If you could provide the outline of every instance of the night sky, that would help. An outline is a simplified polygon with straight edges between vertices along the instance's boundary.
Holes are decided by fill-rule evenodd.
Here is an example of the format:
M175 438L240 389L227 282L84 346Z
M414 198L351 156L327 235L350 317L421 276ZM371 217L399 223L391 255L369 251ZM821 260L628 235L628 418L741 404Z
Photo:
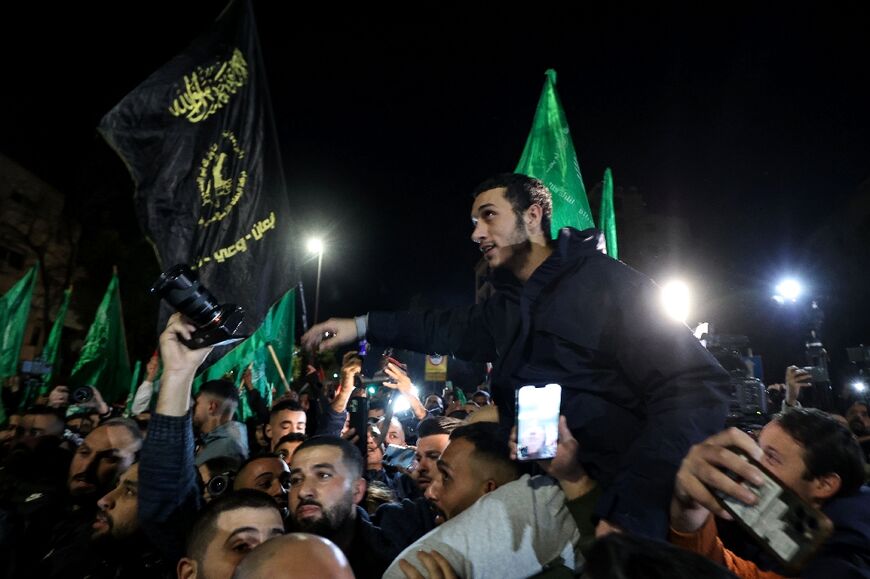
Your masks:
M610 166L617 186L638 187L651 211L679 216L691 225L691 246L679 249L680 262L665 264L668 272L683 272L700 291L694 319L711 321L726 331L747 334L773 367L772 380L793 352L799 324L769 301L770 287L785 272L801 273L828 302L831 350L869 340L865 278L822 279L826 258L814 253L813 235L836 216L870 174L870 84L867 80L868 36L863 15L829 9L818 13L794 5L722 12L624 8L613 4L569 14L528 7L524 12L484 16L419 4L388 12L300 9L297 5L259 0L255 6L285 170L301 241L314 232L326 236L320 318L419 304L461 304L473 300L473 266L480 254L470 240L470 190L485 177L514 168L524 145L547 68L558 70L558 85L588 190ZM223 2L156 2L54 7L32 3L5 7L4 70L0 150L65 193L88 235L111 222L130 243L141 237L133 214L132 185L121 162L96 135L95 125L113 105L208 26ZM312 310L316 262L300 267ZM145 291L144 275L130 276L125 293ZM157 264L140 264L150 276Z

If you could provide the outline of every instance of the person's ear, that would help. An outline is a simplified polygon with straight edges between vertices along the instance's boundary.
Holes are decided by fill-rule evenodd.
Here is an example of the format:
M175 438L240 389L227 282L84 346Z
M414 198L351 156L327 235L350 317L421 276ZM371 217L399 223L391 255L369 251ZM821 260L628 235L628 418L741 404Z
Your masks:
M353 490L353 500L354 504L359 504L364 497L366 492L367 486L366 480L364 478L360 478L353 482L354 487Z
M826 502L838 493L842 485L841 477L836 473L828 473L815 478L812 482L812 499L822 502Z
M524 212L525 223L529 233L535 233L541 229L541 225L543 214L541 206L537 204L531 204Z
M179 561L177 565L177 575L178 579L195 579L197 576L197 562L194 560L183 556Z

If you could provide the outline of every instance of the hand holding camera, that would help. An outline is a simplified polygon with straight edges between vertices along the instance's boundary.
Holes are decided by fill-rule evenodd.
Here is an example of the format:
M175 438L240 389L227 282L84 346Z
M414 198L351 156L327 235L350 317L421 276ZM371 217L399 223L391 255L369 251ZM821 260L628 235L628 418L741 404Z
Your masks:
M164 367L164 376L179 373L193 375L198 367L203 363L213 347L192 349L186 345L197 328L179 313L175 313L170 318L166 328L160 336L160 352Z
M84 386L74 389L71 395L71 402L80 408L87 409L94 409L96 413L102 416L108 414L110 409L97 388L90 386Z
M63 385L57 385L50 393L48 399L48 406L55 408L61 408L67 406L69 403L69 390L67 386Z
M183 313L194 328L182 336L181 341L189 348L203 348L229 344L240 341L246 337L240 330L244 319L244 310L235 304L220 304L212 293L205 288L196 275L187 265L179 264L164 272L151 288L151 293L165 300L179 312Z

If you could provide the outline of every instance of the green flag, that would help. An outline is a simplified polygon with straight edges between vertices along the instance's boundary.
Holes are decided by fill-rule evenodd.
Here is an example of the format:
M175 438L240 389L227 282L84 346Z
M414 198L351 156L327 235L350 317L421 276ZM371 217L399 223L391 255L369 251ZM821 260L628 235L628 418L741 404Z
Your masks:
M123 322L117 273L114 273L87 335L78 360L73 369L70 379L71 385L75 387L86 385L94 386L101 392L105 401L110 405L127 395L131 374Z
M279 383L280 378L268 350L269 344L273 348L286 375L291 375L291 367L295 329L295 290L291 289L276 303L268 311L262 324L253 334L231 351L218 360L196 379L194 386L197 390L203 381L221 378L230 371L237 370L237 379L250 363L254 362L254 385L266 401L270 400L271 394L269 383ZM245 410L240 407L240 415L247 414Z
M542 180L553 194L553 210L551 224L551 233L554 238L561 227L570 226L581 230L594 227L592 216L567 121L556 91L556 72L551 69L546 71L546 79L531 129L521 158L514 172L531 176Z
M141 369L141 360L136 360L130 383L130 387L125 409L124 416L128 417L132 415L132 409L135 397L138 387L139 378Z
M18 375L19 369L20 353L26 328L39 264L37 263L11 288L0 299L0 350L0 380Z
M58 354L60 345L60 340L70 299L72 288L68 288L64 293L63 301L59 309L41 356L43 362L51 367L49 373L45 374L43 378L43 383L40 389L39 395L44 396L48 394L51 388L51 382L57 370L55 367L59 362Z
M0 384L8 378L18 375L20 355L31 304L39 263L37 262L24 277L20 280L0 298ZM4 423L6 419L6 412L0 399L0 423Z
M616 224L615 213L613 199L613 180L610 168L606 168L604 175L602 187L601 208L599 215L599 228L603 233L605 237L607 254L615 259L618 259L618 250Z

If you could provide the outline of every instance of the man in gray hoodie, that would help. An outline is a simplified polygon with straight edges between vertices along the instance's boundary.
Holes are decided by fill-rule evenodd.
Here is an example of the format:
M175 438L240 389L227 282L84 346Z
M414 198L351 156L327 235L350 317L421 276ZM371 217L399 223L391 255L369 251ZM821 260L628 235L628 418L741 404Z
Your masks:
M249 453L244 425L231 419L238 405L239 399L238 393L231 382L223 380L212 380L204 383L195 399L192 418L193 427L198 436L195 462L197 466L213 458L221 456L234 458L244 463Z

